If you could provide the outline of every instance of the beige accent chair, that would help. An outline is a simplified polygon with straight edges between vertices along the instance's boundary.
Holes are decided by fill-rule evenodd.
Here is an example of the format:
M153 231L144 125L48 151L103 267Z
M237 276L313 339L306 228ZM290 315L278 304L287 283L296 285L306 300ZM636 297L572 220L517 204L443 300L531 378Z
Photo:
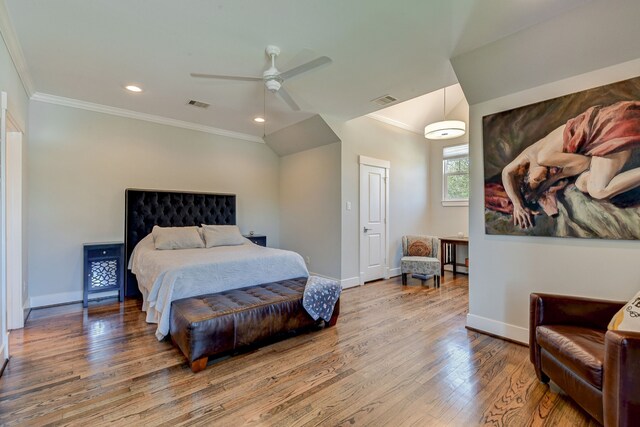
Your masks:
M431 236L413 235L407 235L402 237L403 256L401 259L402 284L407 286L407 274L413 274L423 276L422 282L426 281L426 276L434 276L434 287L440 287L441 263L439 259L439 254L440 242L439 238Z

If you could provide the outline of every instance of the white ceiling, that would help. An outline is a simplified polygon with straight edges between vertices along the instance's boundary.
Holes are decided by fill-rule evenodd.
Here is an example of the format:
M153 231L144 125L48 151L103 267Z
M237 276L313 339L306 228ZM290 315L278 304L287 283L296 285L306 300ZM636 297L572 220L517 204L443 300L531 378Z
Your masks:
M444 101L445 89L441 89L377 111L367 116L421 135L424 134L425 125L446 119L453 119L462 120L468 123L468 117L450 117L451 112L462 102L466 104L466 100L460 84L457 84L446 87L446 112ZM464 111L468 113L468 105L465 105Z
M332 57L333 64L288 81L285 85L304 111L295 114L279 99L267 92L267 134L320 113L350 119L380 109L370 100L389 93L403 102L457 82L449 58L465 53L581 5L589 0L397 0L270 0L177 1L173 0L4 0L37 92L70 98L258 136L263 134L262 127L251 120L262 113L264 92L260 83L195 80L188 73L234 74L259 76L266 67L265 46L271 43L283 49L277 65L283 71L321 55ZM203 110L184 105L190 98L210 103L210 108ZM124 91L123 85L137 82L145 89L141 95Z

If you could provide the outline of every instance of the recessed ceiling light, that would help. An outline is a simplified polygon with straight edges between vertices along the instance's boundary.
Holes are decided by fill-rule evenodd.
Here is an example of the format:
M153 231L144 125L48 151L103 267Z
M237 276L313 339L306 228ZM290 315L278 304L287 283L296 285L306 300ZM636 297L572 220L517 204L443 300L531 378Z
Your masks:
M258 123L264 123L265 121L265 119L261 117L258 117L254 118L254 121Z
M136 92L137 93L142 92L142 89L138 86L132 85L128 85L124 88L132 92Z

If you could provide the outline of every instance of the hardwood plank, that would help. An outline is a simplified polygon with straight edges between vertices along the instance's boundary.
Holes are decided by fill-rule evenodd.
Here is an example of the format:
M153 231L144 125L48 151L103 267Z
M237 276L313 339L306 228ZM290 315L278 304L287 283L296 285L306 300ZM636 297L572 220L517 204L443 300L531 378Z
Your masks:
M122 304L109 300L91 303L88 310L77 304L33 310L24 329L10 333L12 357L0 382L0 425L258 425L262 426L339 425L447 426L452 425L574 425L579 426L598 425L566 396L554 392L537 381L525 347L465 329L468 300L468 276L445 274L440 287L422 286L420 280L409 280L408 286L402 286L398 277L343 291L340 319L334 327L301 334L283 341L211 362L205 370L194 375L180 352L167 341L159 342L154 337L155 326L146 323L139 301L128 299Z

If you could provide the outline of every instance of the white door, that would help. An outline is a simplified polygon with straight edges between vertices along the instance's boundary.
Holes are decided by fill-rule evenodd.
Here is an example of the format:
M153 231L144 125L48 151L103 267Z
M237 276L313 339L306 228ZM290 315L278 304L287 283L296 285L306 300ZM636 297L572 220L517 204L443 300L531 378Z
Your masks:
M387 169L382 167L360 164L360 251L361 281L365 282L383 278L386 270L386 226L387 204Z

